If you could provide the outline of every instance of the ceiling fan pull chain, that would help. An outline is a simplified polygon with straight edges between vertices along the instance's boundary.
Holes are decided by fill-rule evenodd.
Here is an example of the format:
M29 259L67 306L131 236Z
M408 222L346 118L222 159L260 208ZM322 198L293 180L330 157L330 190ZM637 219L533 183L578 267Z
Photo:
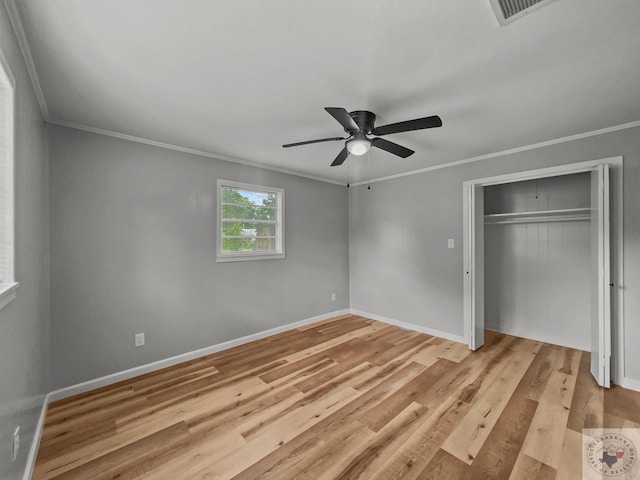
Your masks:
M369 184L368 186L368 190L371 190L371 186L370 183L372 177L371 176L371 154L370 150L367 154L367 171Z

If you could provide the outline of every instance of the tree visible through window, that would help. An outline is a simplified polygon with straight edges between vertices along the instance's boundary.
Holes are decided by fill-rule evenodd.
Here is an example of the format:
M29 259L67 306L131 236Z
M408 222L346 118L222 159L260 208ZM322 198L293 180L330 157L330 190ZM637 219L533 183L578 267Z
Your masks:
M219 193L219 241L218 258L240 259L269 258L282 258L284 251L282 232L282 219L284 190L225 181L220 180L218 185Z

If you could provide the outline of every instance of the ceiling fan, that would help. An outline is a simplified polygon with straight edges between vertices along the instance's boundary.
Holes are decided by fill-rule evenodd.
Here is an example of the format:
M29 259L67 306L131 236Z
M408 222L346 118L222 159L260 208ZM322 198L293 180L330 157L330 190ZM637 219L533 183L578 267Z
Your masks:
M379 137L390 134L430 128L441 127L443 123L438 115L390 124L379 127L374 126L376 115L370 111L360 110L349 112L345 109L340 107L325 107L326 111L338 121L349 135L348 137L333 137L287 144L282 146L285 148L321 142L346 140L345 145L333 162L330 166L337 166L342 164L350 154L358 156L367 153L372 146L379 148L398 156L406 158L414 153L414 151L395 143ZM375 135L377 138L368 138L367 135Z

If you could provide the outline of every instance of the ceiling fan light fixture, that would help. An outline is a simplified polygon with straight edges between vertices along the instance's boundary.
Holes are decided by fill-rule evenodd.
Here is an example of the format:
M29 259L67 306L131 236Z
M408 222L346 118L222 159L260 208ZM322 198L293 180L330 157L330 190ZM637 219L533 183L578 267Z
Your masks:
M285 148L330 141L341 141L346 140L345 144L331 164L331 167L342 165L350 155L359 156L367 154L372 146L402 158L407 158L416 152L380 137L382 136L397 133L441 127L443 121L436 115L375 127L376 115L372 112L364 110L357 110L350 112L341 107L325 107L325 109L345 130L349 134L349 138L334 137L311 140L282 145ZM367 134L376 136L371 139L367 138ZM512 0L499 0L503 1L514 1Z
M356 156L360 156L366 154L370 150L371 146L371 141L365 138L354 138L346 142L346 146L349 153Z

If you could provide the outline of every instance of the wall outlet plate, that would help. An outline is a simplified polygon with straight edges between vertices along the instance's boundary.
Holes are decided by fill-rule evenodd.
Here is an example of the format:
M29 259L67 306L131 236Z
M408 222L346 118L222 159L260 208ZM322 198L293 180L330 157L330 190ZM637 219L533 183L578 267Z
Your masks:
M135 334L134 339L135 337L135 346L138 347L145 345L145 334L143 333L137 333L139 334Z
M448 248L450 249L454 248L454 239L448 239Z

